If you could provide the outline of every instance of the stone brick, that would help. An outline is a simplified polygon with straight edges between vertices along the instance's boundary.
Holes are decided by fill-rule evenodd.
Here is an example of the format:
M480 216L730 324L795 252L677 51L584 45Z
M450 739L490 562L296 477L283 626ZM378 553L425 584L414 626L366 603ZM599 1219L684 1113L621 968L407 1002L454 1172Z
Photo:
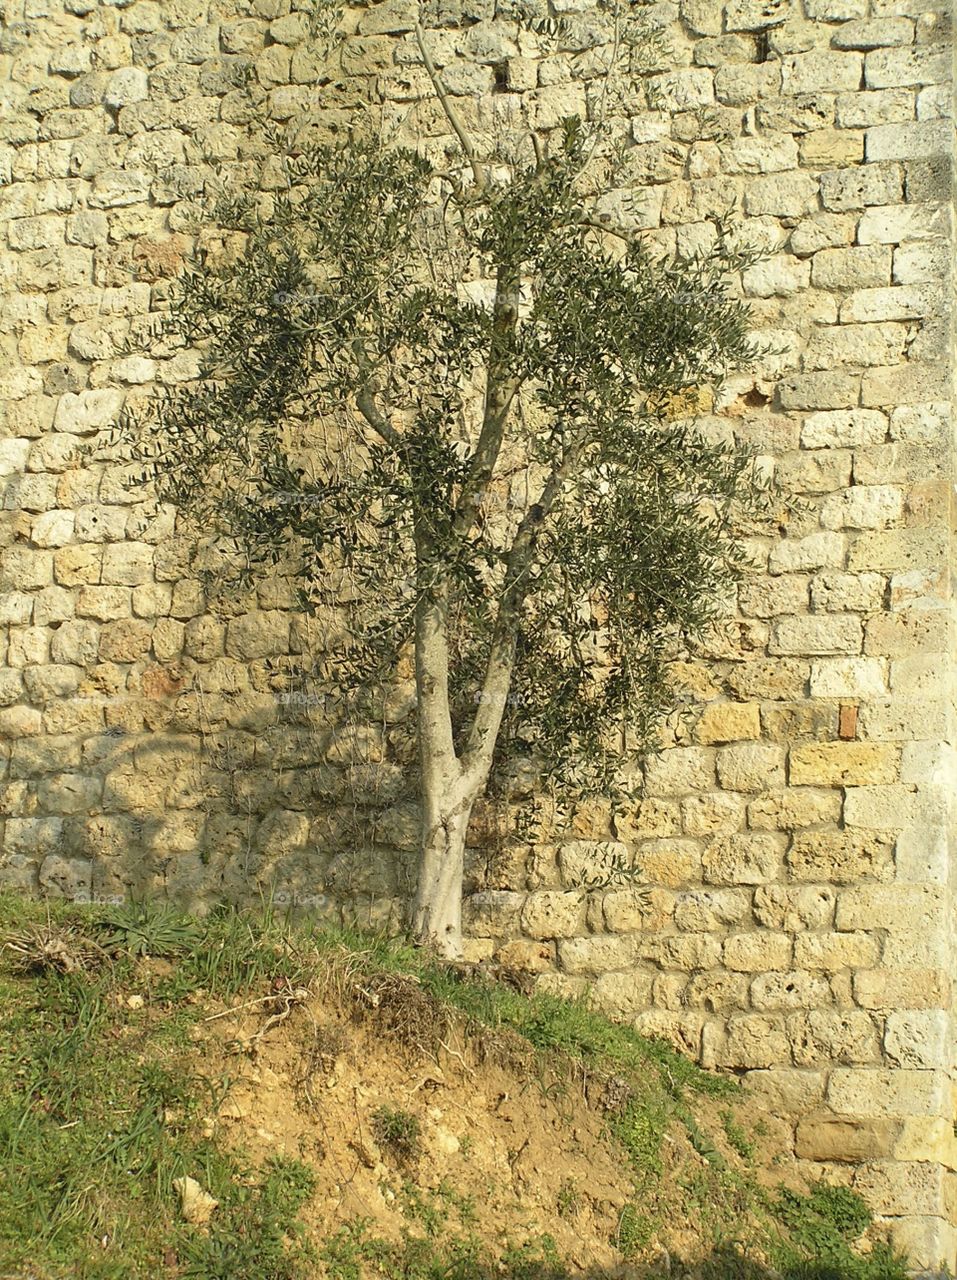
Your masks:
M629 856L627 847L624 843L612 841L577 840L563 843L558 852L559 867L563 886L567 889L581 888L607 877L616 865L629 865Z
M947 1069L950 1040L950 1029L948 1013L941 1009L924 1009L890 1013L887 1017L883 1045L889 1061L892 1065L907 1068Z
M896 782L899 763L899 750L888 745L856 742L831 742L827 743L811 743L791 746L789 760L789 780L792 785L856 785Z
M879 943L870 933L860 932L808 933L802 935L795 940L795 964L802 969L815 970L819 969L833 974L842 970L871 967L879 962L881 949Z
M795 1152L800 1159L853 1163L891 1154L899 1125L889 1120L864 1120L840 1118L826 1113L816 1113L800 1120L796 1129Z
M738 697L784 700L802 697L805 693L810 669L809 662L790 659L769 660L765 659L753 659L740 664L727 675L726 684Z
M795 1065L810 1067L878 1063L880 1059L880 1041L874 1016L860 1010L840 1010L817 1009L795 1015L788 1019L788 1031L791 1038Z
M569 974L598 974L630 968L635 962L640 935L617 936L596 934L589 937L566 939L559 942L559 957L562 968Z
M812 262L811 279L816 287L831 289L860 288L887 285L891 279L893 249L888 244L867 244L847 247L824 249L814 255ZM874 417L865 411L851 410L841 415L830 415L841 422L852 423L862 421L874 425Z
M856 615L824 614L781 618L774 624L769 650L772 654L797 655L860 654L863 641L863 631L860 619Z
M880 659L868 658L825 659L812 664L811 681L811 693L814 697L837 698L863 698L887 694L887 685L884 666Z
M673 896L662 889L639 888L615 890L605 894L602 900L604 922L611 933L626 933L638 931L659 931L665 928L673 914Z
M679 795L712 788L714 784L714 756L712 751L704 747L671 748L647 761L645 767L645 790L651 796Z
M750 916L750 903L747 891L740 889L695 889L678 895L675 905L674 922L682 931L703 932L741 923Z
M939 204L929 204L875 206L865 210L858 225L857 240L860 245L885 244L896 244L937 238L947 234L948 220L946 211Z
M289 625L288 615L277 611L256 611L231 620L227 626L225 649L228 656L245 659L275 656L286 652L288 647Z
M902 1118L912 1116L942 1114L945 1096L945 1077L939 1072L896 1069L875 1069L867 1070L840 1068L832 1073L827 1090L827 1103L836 1114L866 1117Z
M744 739L757 739L760 735L760 722L759 709L755 703L716 702L706 706L695 727L695 739L703 745L727 743Z
M788 1040L782 1017L753 1014L743 1014L729 1019L726 1040L716 1054L714 1065L738 1068L767 1068L789 1062L790 1056Z
M845 552L845 540L841 534L833 531L813 533L801 538L785 539L774 546L769 557L769 569L772 574L776 574L824 568L840 568L844 566Z
M860 375L827 369L788 375L779 382L777 392L782 410L816 410L853 408L859 403L860 389Z
M760 885L772 882L779 877L782 863L782 846L779 838L769 834L734 834L713 839L702 858L705 883L719 885Z
M693 836L728 834L739 831L744 824L745 812L745 797L724 791L706 793L684 799L681 804L682 825L686 833Z
M787 934L762 931L733 935L724 941L722 955L724 965L728 970L755 973L786 970L791 963L793 943Z
M572 937L584 931L584 895L579 892L547 892L529 893L521 912L521 925L524 932L533 938L544 939Z
M526 897L524 893L501 891L484 891L467 896L463 901L463 921L468 933L480 937L503 938L519 933L522 908Z
M807 787L793 787L768 792L757 797L748 804L748 825L753 830L796 830L825 823L836 823L840 818L842 803L840 794L832 790L824 790Z
M638 847L637 862L645 879L650 882L673 887L700 878L701 850L695 841L680 839L662 839L642 842Z
M775 743L747 743L721 748L718 752L718 776L722 786L731 791L750 792L763 791L771 787L782 785L784 781L784 748Z
M951 985L944 971L937 969L891 969L883 967L878 969L860 970L854 975L853 984L854 999L862 1008L888 1011L938 1009L947 1005L951 995Z
M640 958L667 970L695 971L713 969L719 962L721 947L719 940L709 933L684 933L679 935L666 935L643 938L638 936L637 953Z
M652 978L650 974L635 970L624 973L603 973L590 986L588 1002L611 1018L630 1018L647 1010L652 1002Z
M947 1211L944 1203L943 1172L940 1164L914 1161L906 1162L885 1160L876 1163L866 1164L856 1172L854 1187L877 1214L933 1214L944 1216Z
M891 880L894 872L894 840L878 832L840 831L810 831L797 834L787 857L789 873L795 880L839 884L854 884L864 879Z
M832 993L827 979L812 973L793 970L777 973L763 973L752 981L750 990L752 1007L761 1010L777 1010L808 1009L828 1002Z
M903 172L900 164L891 162L865 164L853 169L841 169L822 174L821 183L823 204L826 209L835 211L858 210L870 206L889 206L903 198Z

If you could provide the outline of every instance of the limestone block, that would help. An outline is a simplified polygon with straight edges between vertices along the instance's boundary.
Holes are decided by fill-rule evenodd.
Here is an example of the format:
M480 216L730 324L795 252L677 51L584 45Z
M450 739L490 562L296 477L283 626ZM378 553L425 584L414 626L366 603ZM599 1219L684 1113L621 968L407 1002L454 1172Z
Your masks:
M941 84L948 81L951 73L949 52L930 47L894 48L875 46L874 51L867 54L864 61L865 85L870 89L882 89L930 84ZM882 46L893 44L907 45L911 42L902 38L898 41L881 41Z
M567 973L576 974L596 975L617 970L629 969L635 963L640 935L621 936L596 934L588 937L560 940L558 946L561 966Z
M697 889L679 894L676 900L674 912L675 923L681 931L704 932L742 923L750 915L750 898L746 889Z
M800 148L802 166L818 169L839 169L843 167L860 165L864 156L864 139L862 134L844 129L820 129L802 135Z
M940 242L931 240L897 246L894 250L893 273L893 282L899 284L910 284L931 283L938 285L946 278L947 262L947 246Z
M701 744L710 745L760 737L760 718L757 703L714 702L705 708L695 728L695 738Z
M692 977L685 990L684 1001L687 1006L693 1008L702 1008L712 1013L739 1010L746 1004L748 992L748 979L745 975L712 970L706 973L697 974Z
M841 797L838 792L807 787L791 787L767 792L757 797L747 805L748 825L753 830L794 830L826 823L837 823L841 813Z
M682 825L686 833L693 836L705 836L734 833L740 830L744 824L745 810L745 798L735 793L720 791L685 798L681 804Z
M796 1066L825 1067L831 1065L873 1064L880 1062L880 1040L872 1014L857 1010L815 1009L789 1017L787 1024Z
M102 627L100 635L99 654L101 661L108 661L124 663L135 662L149 653L151 642L151 627L148 622L129 618L116 621L108 622Z
M947 1069L951 1031L951 1018L942 1008L890 1013L887 1018L883 1046L891 1065L907 1068Z
M865 698L884 695L888 691L884 664L881 660L872 658L824 659L812 664L811 681L811 693L812 697L835 698Z
M725 967L733 971L753 973L764 973L787 970L792 960L792 938L786 934L760 930L753 932L733 935L725 939L722 950L722 959Z
M776 464L776 477L785 491L793 493L828 493L850 483L852 460L850 452L846 450L820 448L812 451L797 451L780 455Z
M779 877L782 863L782 846L778 836L763 834L735 834L714 838L702 858L705 883L720 885L757 885L771 883Z
M854 1186L873 1210L880 1214L934 1214L945 1217L943 1170L939 1163L886 1160L862 1165L856 1172Z
M810 933L803 934L795 940L795 963L799 968L811 970L823 970L830 973L836 973L846 969L867 968L879 963L881 949L879 943L871 934L861 931L856 932Z
M881 529L900 520L903 514L904 503L902 489L889 485L871 485L861 484L846 489L826 499L821 508L821 522L828 528Z
M829 831L811 831L798 833L788 854L788 870L797 881L824 881L839 884L852 884L866 877L886 881L893 877L894 838L878 832Z
M861 1069L839 1068L832 1073L827 1088L827 1103L836 1114L864 1117L889 1118L944 1114L947 1093L945 1076L941 1072L900 1069Z
M865 152L868 161L893 160L909 160L949 155L953 129L949 120L928 119L910 123L899 123L874 126L866 131Z
M647 760L645 767L645 788L648 795L657 796L680 795L710 789L714 784L714 752L706 747L678 747L669 749Z
M810 534L804 537L783 539L774 546L769 557L769 571L773 574L779 574L826 568L843 568L845 552L845 540L842 534L834 531L823 531Z
M115 169L107 169L95 174L90 192L87 198L90 206L96 209L124 207L146 201L149 196L149 179L145 173L133 170Z
M150 544L135 542L124 542L107 545L104 550L101 573L101 579L104 584L116 584L126 586L138 586L149 581L152 576L153 558L153 548Z
M902 359L908 334L905 325L886 322L873 324L845 324L817 330L811 335L804 356L805 368L809 370L829 370L836 366L889 366Z
M927 404L929 405L903 406L892 411L890 422L890 434L895 439L924 444L938 444L945 438L949 406L941 404Z
M864 653L899 658L932 653L946 653L948 644L945 620L938 610L905 607L894 613L879 615L868 620L865 629Z
M860 20L847 22L832 37L833 46L841 49L888 50L895 46L906 46L912 44L914 37L914 23L906 18L891 17L872 20ZM865 58L865 82L870 83L867 73L868 61Z
M827 1003L831 997L830 985L824 977L798 970L781 972L763 973L752 981L750 989L752 1007L761 1010L776 1010L809 1009Z
M518 933L521 928L521 913L526 897L525 893L514 893L501 890L488 890L465 897L462 903L463 929L474 937L506 938Z
M646 881L672 887L691 882L700 877L701 851L696 841L680 839L645 840L638 847L637 862Z
M726 682L731 690L741 698L755 698L784 700L802 697L805 692L810 669L809 663L792 659L769 660L765 659L752 659L737 666L726 678Z
M859 400L861 382L860 376L842 371L816 370L797 374L789 374L780 381L777 392L781 408L787 410L808 410L841 409L856 407Z
M795 1151L799 1158L811 1160L854 1163L891 1154L900 1124L890 1120L838 1118L825 1111L801 1118L797 1126Z
M729 1019L725 1042L718 1050L715 1057L715 1066L739 1068L768 1068L790 1062L789 1046L783 1018L773 1015L743 1014Z
M683 971L709 970L718 965L721 952L720 941L709 933L684 933L677 935L668 935L645 937L637 934L637 954L639 958L667 970L677 969Z
M808 607L808 577L801 575L788 575L769 577L753 575L738 585L738 602L740 611L747 616L769 618L782 613L800 613Z
M44 859L40 866L39 879L41 890L49 896L64 898L79 902L90 902L92 882L92 864L84 859L63 857L52 853Z
M677 835L681 831L680 811L676 802L658 798L646 797L637 803L623 802L617 807L614 818L615 834L623 841L633 841Z
M860 736L865 739L884 742L904 742L922 739L946 738L948 728L947 711L938 693L934 696L880 699L868 704L862 711L860 727ZM927 774L911 778L919 782L927 780Z
M897 778L899 763L899 750L889 745L848 741L798 744L791 746L789 761L789 780L791 784L826 785L836 786L893 783Z
M807 174L797 172L785 174L769 174L756 177L748 185L745 191L745 207L748 215L757 216L795 217L817 211L819 192L819 183Z
M807 256L827 248L850 245L855 238L856 226L856 218L850 213L823 212L813 215L800 221L791 234L789 244L791 251L800 256Z
M947 236L949 222L947 210L938 204L932 202L907 205L890 204L870 207L865 210L858 225L857 240L860 245L885 244L895 244L932 239ZM887 126L897 128L905 126Z
M567 938L584 932L584 894L580 892L546 891L527 895L520 917L522 930L532 938L540 939Z
M888 206L903 199L903 171L900 164L892 162L871 162L852 169L840 169L822 174L821 181L822 201L826 209L834 211L857 210L872 206Z
M858 91L837 96L835 106L835 118L838 125L841 129L864 128L875 125L911 121L914 117L914 101L912 92L904 89L890 89L878 91Z
M103 96L103 104L114 111L132 103L142 101L148 97L148 75L142 68L130 66L118 69L109 76Z
M650 889L640 888L615 890L604 895L602 901L604 921L609 931L615 933L624 933L636 931L659 931L665 928L672 918L674 907L674 896L663 889Z
M61 664L51 664L24 668L23 681L31 702L42 705L59 698L69 697L76 693L79 686L82 670L78 667Z
M787 254L777 254L745 269L742 275L743 288L747 296L766 298L778 295L787 296L806 290L810 279L810 265L806 260Z
M289 619L287 614L277 611L256 611L228 621L225 646L227 655L242 659L258 658L279 655L287 651L289 631Z
M74 664L81 667L92 666L96 661L99 645L99 629L94 623L78 620L67 620L54 631L51 641L51 656L54 662L64 664Z
M947 1006L951 996L951 985L945 972L939 969L892 969L882 967L878 969L860 970L853 977L854 1000L863 1008L886 1011L939 1009Z
M857 288L886 285L891 279L892 251L889 245L871 244L839 248L824 249L814 255L812 262L812 280L816 286L828 289ZM867 415L873 411L851 409L842 415L831 415L836 419L851 423L858 421L871 424L872 430L875 419ZM813 416L823 418L823 413Z
M934 529L894 529L859 533L850 547L848 566L851 570L908 572L944 562L946 558L946 539L942 531Z
M733 138L719 147L723 171L730 173L756 174L794 170L798 167L798 147L792 135L768 136L743 135Z
M563 843L559 848L558 857L562 883L566 890L587 887L589 881L599 880L606 876L615 864L628 865L630 861L627 847L624 843L613 841L577 840Z
M49 659L50 633L45 627L10 627L6 662L9 667L18 668L47 663Z
M825 1073L803 1069L796 1070L786 1066L779 1066L772 1070L756 1070L749 1073L742 1081L747 1096L757 1099L764 1109L773 1114L797 1117L808 1113L823 1100L826 1078Z
M784 766L785 748L775 743L744 743L721 748L718 752L718 776L722 786L728 790L738 792L757 792L783 785L785 778Z
M588 1003L612 1018L630 1018L649 1009L652 1003L652 975L636 970L631 970L625 973L604 973L591 985Z
M27 855L38 861L56 854L63 844L64 824L62 817L33 817L25 818L11 817L6 819L3 846L6 855Z

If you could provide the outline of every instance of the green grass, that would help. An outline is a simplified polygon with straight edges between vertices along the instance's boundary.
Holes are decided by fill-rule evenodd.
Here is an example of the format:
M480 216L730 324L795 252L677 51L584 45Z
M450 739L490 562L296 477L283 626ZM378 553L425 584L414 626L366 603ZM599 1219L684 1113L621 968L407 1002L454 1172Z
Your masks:
M305 985L334 992L344 979L395 980L459 1019L467 1034L510 1033L531 1057L530 1080L558 1102L585 1078L615 1086L605 1112L607 1135L628 1164L636 1195L620 1216L615 1242L626 1257L638 1261L671 1209L689 1216L708 1252L695 1274L714 1280L904 1280L902 1261L879 1247L863 1258L852 1247L870 1219L860 1199L845 1188L818 1186L808 1194L762 1191L750 1175L753 1145L732 1108L739 1086L701 1070L672 1050L577 1004L542 995L530 997L440 964L405 944L348 932L311 933L269 912L256 916L221 909L201 922L150 906L103 910L0 898L0 938L46 925L65 930L86 958L75 972L62 972L48 962L24 972L22 952L0 951L0 1274L32 1274L44 1280L236 1280L443 1280L555 1280L567 1274L548 1235L492 1247L475 1238L475 1205L450 1183L426 1191L413 1177L420 1136L417 1118L400 1107L379 1106L375 1134L403 1166L397 1202L407 1222L401 1242L382 1240L364 1223L346 1224L326 1241L307 1240L299 1218L314 1188L312 1171L298 1160L273 1160L257 1167L240 1152L225 1149L206 1122L226 1094L227 1082L205 1073L190 1034L211 1000L224 1001ZM207 1229L182 1221L173 1182L188 1174L220 1202ZM695 1154L685 1176L668 1184L677 1206L662 1199L665 1137L683 1132ZM745 1166L734 1169L718 1150L701 1113L715 1099L726 1101L716 1125ZM568 1184L559 1197L558 1216L574 1215L580 1190ZM754 1246L773 1263L773 1272L753 1261Z

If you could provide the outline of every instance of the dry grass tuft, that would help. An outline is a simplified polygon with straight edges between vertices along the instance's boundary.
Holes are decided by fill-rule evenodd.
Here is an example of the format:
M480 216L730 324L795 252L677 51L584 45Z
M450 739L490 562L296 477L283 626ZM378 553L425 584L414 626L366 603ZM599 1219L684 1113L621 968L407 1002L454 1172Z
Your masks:
M91 971L110 961L108 952L85 934L70 926L38 924L10 934L3 940L2 949L9 954L10 965L17 972L32 974L52 971L65 974Z
M370 1022L404 1048L420 1056L436 1057L447 1040L452 1028L452 1020L449 1010L433 995L424 989L418 979L410 975L384 972L354 976L350 993L352 1009L362 1019Z

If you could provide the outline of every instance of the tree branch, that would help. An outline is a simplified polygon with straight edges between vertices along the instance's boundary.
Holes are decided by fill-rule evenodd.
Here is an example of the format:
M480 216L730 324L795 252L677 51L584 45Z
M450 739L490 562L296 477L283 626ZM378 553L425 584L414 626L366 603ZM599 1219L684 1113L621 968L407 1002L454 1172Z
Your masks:
M579 463L587 438L583 431L570 445L560 462L556 463L543 487L538 503L532 505L526 513L515 536L506 566L505 583L494 631L483 685L478 697L478 705L462 758L463 770L474 777L484 778L488 771L504 713L514 666L520 610L528 589L528 573L540 529L553 508L565 483L573 474Z
M371 386L372 365L360 339L356 337L351 346L357 358L360 374L364 375L363 381L355 393L355 400L360 412L367 422L386 443L400 454L402 447L402 437L380 412L376 404Z
M416 39L425 67L447 119L455 133L471 166L476 190L483 192L487 184L487 173L468 134L451 100L446 87L430 55L421 22L417 22L415 28Z

